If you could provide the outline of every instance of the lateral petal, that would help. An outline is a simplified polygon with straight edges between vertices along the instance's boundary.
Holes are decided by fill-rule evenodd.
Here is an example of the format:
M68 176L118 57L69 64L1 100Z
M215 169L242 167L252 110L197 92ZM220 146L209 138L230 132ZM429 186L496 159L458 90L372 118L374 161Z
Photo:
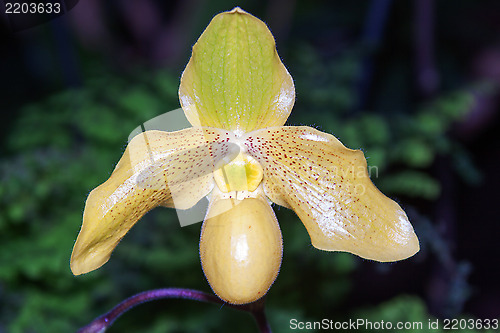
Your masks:
M106 263L117 244L139 219L150 210L160 205L182 209L190 208L211 191L214 185L212 172L216 163L221 159L238 153L239 147L228 142L232 134L218 129L198 128L189 128L177 132L149 131L140 134L132 139L109 179L90 193L86 202L82 227L75 244L71 258L71 270L76 275L86 273L98 268Z
M419 251L419 242L405 213L398 204L381 193L371 181L368 174L366 161L361 151L348 149L333 136L306 126L296 127L277 127L258 130L247 134L245 144L248 153L258 160L264 171L264 191L273 202L293 209L304 224L311 238L313 246L321 250L350 252L364 258L384 262L405 259Z

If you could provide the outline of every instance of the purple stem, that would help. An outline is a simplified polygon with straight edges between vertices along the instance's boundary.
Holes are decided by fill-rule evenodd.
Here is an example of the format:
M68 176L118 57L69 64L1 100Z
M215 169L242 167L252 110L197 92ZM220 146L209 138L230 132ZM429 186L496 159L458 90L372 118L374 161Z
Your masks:
M269 323L266 318L265 313L262 308L261 310L257 311L253 311L251 312L255 319L260 332L263 333L272 333Z
M127 311L140 304L151 301L166 298L188 299L203 302L221 304L240 310L250 312L253 316L261 333L272 333L264 312L264 301L262 300L253 303L242 305L237 305L226 303L216 296L212 295L196 290L177 288L164 288L146 291L135 295L123 301L105 314L97 318L89 324L79 329L77 333L102 333L113 324L115 320Z

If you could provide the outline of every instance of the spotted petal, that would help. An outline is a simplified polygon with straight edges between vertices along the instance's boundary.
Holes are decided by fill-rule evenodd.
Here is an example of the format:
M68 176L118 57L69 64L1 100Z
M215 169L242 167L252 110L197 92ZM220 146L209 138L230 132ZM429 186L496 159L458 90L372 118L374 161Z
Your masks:
M71 259L71 270L76 275L86 273L98 268L106 263L115 247L128 231L146 213L158 205L183 209L190 208L211 191L214 185L212 172L218 161L225 157L237 154L240 148L227 142L231 133L216 129L190 128L176 132L148 131L138 135L131 141L109 179L91 192L86 201L82 227L74 247Z
M264 191L273 202L293 209L304 224L311 238L312 243L316 248L331 251L347 251L365 258L384 262L405 259L419 251L418 240L406 215L398 204L384 195L374 186L369 177L365 158L361 150L352 150L345 147L333 136L305 126L298 127L276 127L259 130L247 134L245 144L247 151L262 164L264 172Z
M179 94L182 107L188 119L193 126L204 126L220 128L238 132L247 132L261 128L284 125L294 103L295 93L292 78L282 63L277 53L273 36L267 27L262 21L238 8L222 13L214 17L193 48L192 56L182 76Z

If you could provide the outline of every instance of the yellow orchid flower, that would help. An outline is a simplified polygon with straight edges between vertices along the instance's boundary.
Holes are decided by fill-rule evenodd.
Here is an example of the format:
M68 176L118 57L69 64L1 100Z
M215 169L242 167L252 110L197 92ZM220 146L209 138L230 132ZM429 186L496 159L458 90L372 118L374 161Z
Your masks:
M347 251L364 258L384 262L405 259L419 251L419 242L405 213L398 204L381 193L373 184L368 175L366 161L361 151L348 149L333 136L306 126L283 126L291 111L295 97L294 82L277 54L273 37L264 22L238 8L215 16L193 48L192 56L182 76L179 92L181 105L192 127L175 132L147 131L133 138L109 179L91 192L86 202L82 227L71 256L71 270L76 275L86 273L98 268L108 261L112 251L133 225L148 211L158 206L188 209L207 195L210 202L202 228L200 242L200 253L203 270L212 289L222 300L235 304L249 303L265 295L277 276L282 258L282 236L271 202L294 210L306 227L314 247L329 251Z

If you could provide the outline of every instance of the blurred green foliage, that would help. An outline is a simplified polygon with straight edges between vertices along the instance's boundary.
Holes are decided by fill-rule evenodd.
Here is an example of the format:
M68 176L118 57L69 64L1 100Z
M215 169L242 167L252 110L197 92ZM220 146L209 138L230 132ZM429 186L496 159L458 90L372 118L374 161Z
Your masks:
M202 273L198 255L200 224L180 228L173 210L157 209L145 216L126 237L104 267L85 276L74 277L69 270L69 257L80 226L86 196L94 188L106 180L123 152L129 133L143 122L178 107L178 74L143 71L126 76L106 74L87 80L83 88L63 91L43 100L23 107L9 135L0 167L1 186L0 191L0 295L2 302L0 313L0 331L17 332L71 332L84 325L130 295L152 288L181 287L211 291ZM370 166L378 167L372 178L388 195L436 199L441 186L427 171L438 155L453 155L469 173L474 171L466 153L446 135L452 123L470 107L471 97L463 91L445 95L412 113L382 114L375 112L352 113L355 95L354 85L359 71L360 55L353 52L341 57L334 63L324 63L310 47L302 46L292 62L291 71L297 86L298 102L290 124L321 124L321 129L334 134L349 148L363 148ZM428 319L427 309L419 299L403 297L356 312L342 307L353 287L350 276L358 269L360 258L344 253L329 253L313 249L304 227L290 210L276 208L284 240L284 256L281 272L268 297L268 317L275 332L289 332L289 319L316 320L326 317L343 321L349 315L396 321ZM140 306L119 319L109 332L215 332L226 331L253 332L255 328L250 315L222 307L181 300L166 300Z

